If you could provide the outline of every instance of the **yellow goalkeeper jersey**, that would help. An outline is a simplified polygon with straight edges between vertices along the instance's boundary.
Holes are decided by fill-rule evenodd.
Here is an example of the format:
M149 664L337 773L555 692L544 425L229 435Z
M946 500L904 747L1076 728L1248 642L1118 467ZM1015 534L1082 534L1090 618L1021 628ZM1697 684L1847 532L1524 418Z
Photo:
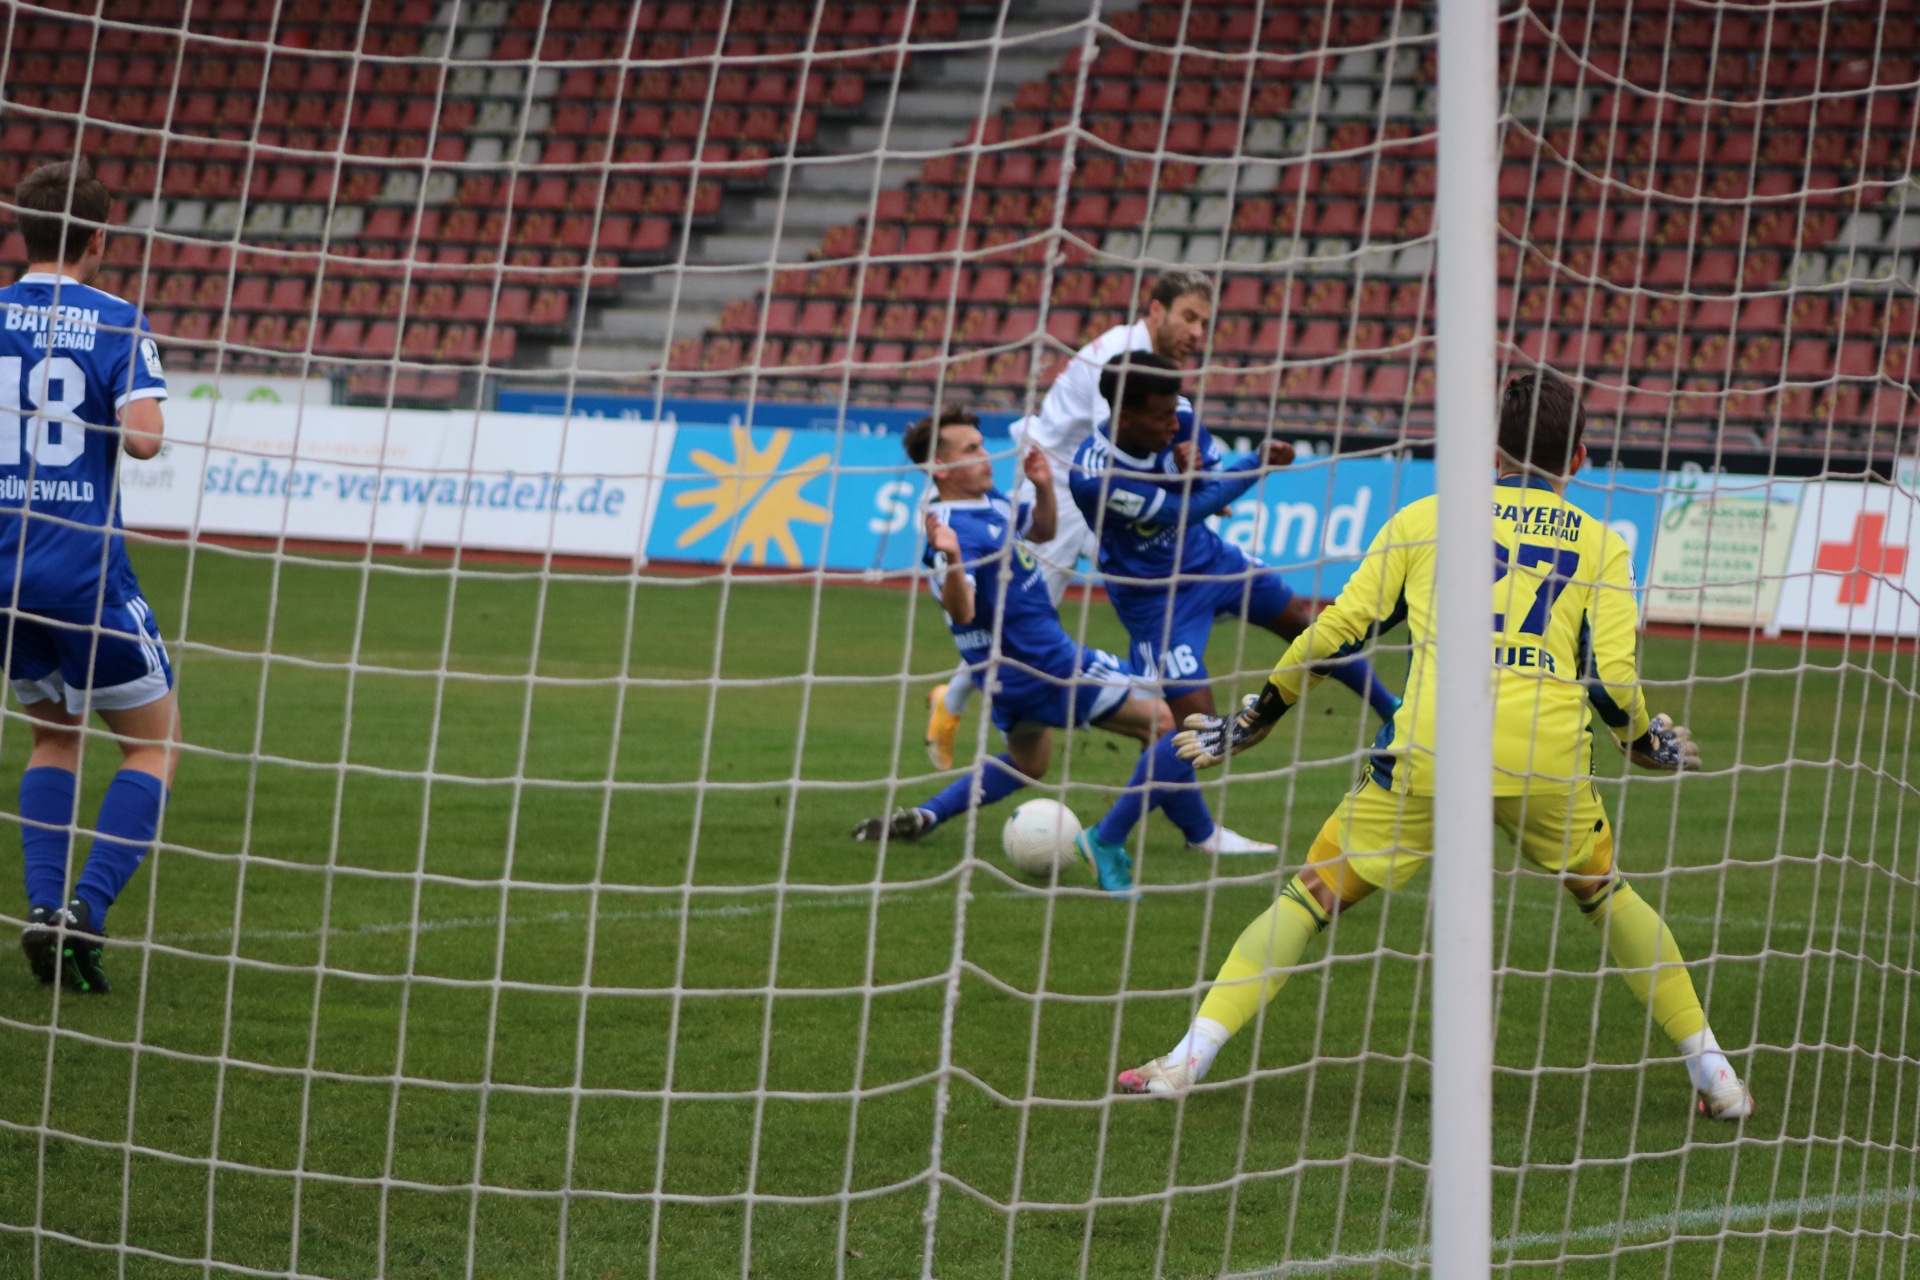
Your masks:
M1591 772L1589 705L1624 743L1646 732L1649 722L1636 665L1637 609L1630 550L1604 522L1573 505L1537 477L1508 476L1495 484L1490 555L1490 633L1496 709L1494 794L1516 796L1538 781L1563 783ZM1408 505L1387 521L1339 597L1291 646L1270 677L1288 703L1298 700L1303 679L1318 683L1315 665L1359 646L1375 626L1384 631L1406 620L1410 631L1411 666L1402 708L1377 738L1371 764L1377 782L1403 794L1432 795L1436 684L1433 644L1437 498L1429 497Z

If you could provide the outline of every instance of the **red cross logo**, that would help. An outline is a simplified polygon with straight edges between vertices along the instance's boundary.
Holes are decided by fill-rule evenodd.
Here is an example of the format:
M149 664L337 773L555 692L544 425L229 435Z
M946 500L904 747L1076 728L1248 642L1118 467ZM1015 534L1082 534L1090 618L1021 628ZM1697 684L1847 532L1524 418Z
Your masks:
M1867 603L1872 582L1876 576L1897 577L1903 573L1908 555L1907 547L1884 544L1885 513L1862 512L1856 516L1851 542L1821 542L1818 547L1816 565L1817 569L1842 574L1836 603L1848 606L1858 606Z

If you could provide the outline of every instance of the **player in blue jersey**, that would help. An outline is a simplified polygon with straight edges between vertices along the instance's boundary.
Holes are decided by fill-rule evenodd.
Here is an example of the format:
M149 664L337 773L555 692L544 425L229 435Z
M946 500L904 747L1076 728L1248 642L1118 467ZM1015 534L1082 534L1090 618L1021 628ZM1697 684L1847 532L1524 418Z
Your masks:
M166 385L157 348L137 307L88 285L104 256L110 194L84 164L59 163L35 169L17 187L18 222L31 265L19 282L0 291L0 446L0 620L7 677L32 726L32 753L20 785L20 813L29 914L22 945L36 979L97 994L110 990L101 962L106 914L154 840L177 758L179 725L171 670L152 611L142 597L123 542L117 487L117 454L150 459L161 449ZM90 711L101 715L124 757L101 803L89 856L70 900L67 885L83 727Z
M1293 446L1277 441L1228 463L1182 393L1177 365L1155 353L1134 351L1113 356L1101 375L1101 391L1113 414L1077 448L1069 483L1074 501L1100 539L1098 562L1111 600L1133 642L1137 665L1160 673L1169 704L1179 724L1192 714L1217 713L1204 655L1216 616L1239 616L1290 641L1306 629L1313 617L1307 599L1297 596L1277 573L1226 542L1204 522L1227 508L1257 482L1260 465L1285 466L1293 459ZM1380 682L1364 658L1344 654L1325 671L1360 695L1390 723L1400 701Z
M1022 469L1035 488L1034 502L1015 504L994 487L991 460L973 414L952 409L916 423L904 440L910 458L930 470L936 497L925 514L931 589L939 597L973 682L991 695L991 716L1009 747L918 806L863 821L853 830L855 840L918 839L970 807L994 803L1048 773L1054 729L1098 727L1148 744L1129 790L1115 807L1129 828L1147 808L1164 807L1194 849L1224 852L1274 851L1216 824L1194 784L1194 774L1171 747L1172 714L1164 702L1142 691L1136 674L1122 658L1075 643L1062 626L1040 565L1023 539L1048 540L1056 517L1050 467L1042 450L1027 451ZM1103 888L1131 888L1131 862L1121 849L1093 861Z

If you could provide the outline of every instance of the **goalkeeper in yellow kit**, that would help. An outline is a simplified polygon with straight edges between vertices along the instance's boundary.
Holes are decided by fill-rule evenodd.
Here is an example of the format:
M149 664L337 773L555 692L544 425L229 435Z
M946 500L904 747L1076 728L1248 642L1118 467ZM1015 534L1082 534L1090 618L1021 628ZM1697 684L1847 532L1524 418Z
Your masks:
M1531 862L1558 875L1685 1061L1704 1116L1735 1122L1753 1113L1753 1099L1718 1047L1673 937L1659 916L1617 873L1612 828L1591 781L1589 713L1595 710L1636 765L1667 772L1699 768L1699 756L1685 729L1647 712L1635 663L1637 613L1629 548L1605 523L1565 500L1566 481L1585 462L1584 415L1571 386L1550 371L1515 378L1503 397L1493 502L1490 606L1496 705L1493 789L1496 821ZM1261 692L1232 717L1190 716L1176 742L1181 756L1203 769L1257 743L1316 678L1315 666L1374 629L1408 623L1413 658L1403 708L1382 732L1359 783L1321 828L1304 869L1238 938L1185 1037L1170 1053L1118 1076L1121 1090L1173 1097L1202 1080L1220 1048L1283 986L1307 944L1333 917L1382 888L1403 888L1431 855L1436 676L1432 650L1437 499L1429 497L1400 510L1380 532L1338 600L1295 640Z

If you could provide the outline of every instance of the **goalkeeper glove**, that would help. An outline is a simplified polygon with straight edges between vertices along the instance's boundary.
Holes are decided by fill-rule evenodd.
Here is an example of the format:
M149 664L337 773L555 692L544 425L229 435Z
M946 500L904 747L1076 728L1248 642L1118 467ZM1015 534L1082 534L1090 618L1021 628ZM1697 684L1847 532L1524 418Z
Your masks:
M1652 718L1648 731L1630 744L1622 745L1622 749L1634 763L1646 768L1664 772L1698 771L1701 767L1700 753L1687 728L1674 723L1670 717L1663 713Z
M1259 694L1246 696L1238 712L1230 717L1195 714L1188 717L1183 731L1175 735L1174 740L1177 755L1193 764L1196 769L1209 768L1261 741L1288 708L1277 687L1268 682Z

